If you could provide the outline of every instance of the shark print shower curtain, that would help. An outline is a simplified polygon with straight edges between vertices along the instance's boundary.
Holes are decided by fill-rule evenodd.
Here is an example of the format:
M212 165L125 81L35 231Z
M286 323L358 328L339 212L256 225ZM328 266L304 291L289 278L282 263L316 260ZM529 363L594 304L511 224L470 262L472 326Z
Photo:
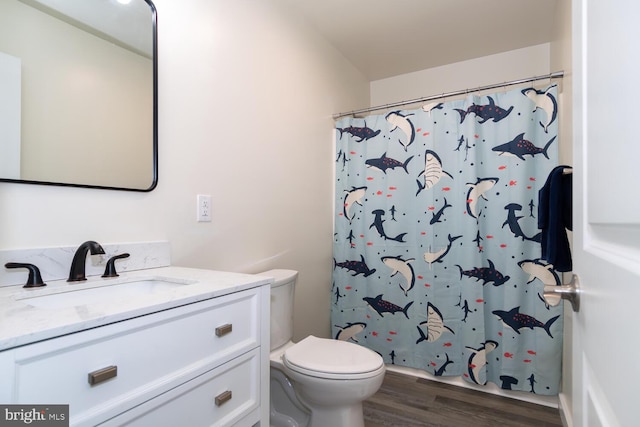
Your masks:
M562 305L549 306L543 298L543 285L560 285L558 274L541 257L540 232L537 219L538 193L552 169L558 164L557 89L555 85L545 89L518 89L485 96L470 95L464 100L428 104L413 110L394 111L364 118L345 118L336 123L336 183L333 286L332 291L332 331L335 339L358 343L379 353L387 363L421 369L437 376L459 376L475 384L496 383L500 388L549 395L557 394L560 381L562 346Z

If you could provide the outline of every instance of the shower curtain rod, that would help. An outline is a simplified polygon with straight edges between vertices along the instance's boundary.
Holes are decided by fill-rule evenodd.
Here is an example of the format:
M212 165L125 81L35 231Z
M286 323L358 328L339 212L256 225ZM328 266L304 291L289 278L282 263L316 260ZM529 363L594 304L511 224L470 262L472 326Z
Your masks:
M357 110L342 113L334 114L333 117L334 120L342 117L364 113L391 108L401 106L449 97L476 92L503 87L541 80L545 79L562 78L565 73L562 71L557 71L546 75L530 77L530 78L516 80L469 89L462 90L410 100Z

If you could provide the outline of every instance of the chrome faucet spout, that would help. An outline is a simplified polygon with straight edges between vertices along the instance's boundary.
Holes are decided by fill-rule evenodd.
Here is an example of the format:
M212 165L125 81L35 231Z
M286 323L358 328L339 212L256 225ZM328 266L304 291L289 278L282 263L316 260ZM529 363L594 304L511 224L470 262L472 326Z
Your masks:
M87 241L80 245L76 251L71 265L69 277L67 281L69 282L82 281L86 280L85 274L87 252L89 252L93 255L100 254L105 254L104 250L101 245L94 241Z

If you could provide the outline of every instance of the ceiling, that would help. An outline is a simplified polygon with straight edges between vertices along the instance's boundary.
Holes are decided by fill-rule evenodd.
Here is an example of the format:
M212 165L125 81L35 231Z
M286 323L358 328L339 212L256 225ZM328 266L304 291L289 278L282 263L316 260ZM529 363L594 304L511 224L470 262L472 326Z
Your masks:
M328 40L371 81L548 42L552 41L556 6L561 0L283 0L292 8L296 9Z

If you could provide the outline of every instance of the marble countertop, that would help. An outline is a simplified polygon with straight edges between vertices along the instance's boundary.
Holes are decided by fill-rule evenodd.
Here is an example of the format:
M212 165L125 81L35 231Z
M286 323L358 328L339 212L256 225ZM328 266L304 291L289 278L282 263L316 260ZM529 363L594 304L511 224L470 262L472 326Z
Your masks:
M26 289L21 286L8 286L0 288L0 351L71 333L112 323L151 313L232 293L272 283L272 278L255 275L178 267L163 267L122 273L116 278L89 277L87 281L71 283L61 280L48 282L46 287ZM87 304L55 308L40 308L29 304L30 298L52 294L61 294L67 292L79 292L84 289L113 286L127 286L128 282L150 279L163 280L180 283L176 286L142 295L129 295L125 298L107 298L103 301Z

